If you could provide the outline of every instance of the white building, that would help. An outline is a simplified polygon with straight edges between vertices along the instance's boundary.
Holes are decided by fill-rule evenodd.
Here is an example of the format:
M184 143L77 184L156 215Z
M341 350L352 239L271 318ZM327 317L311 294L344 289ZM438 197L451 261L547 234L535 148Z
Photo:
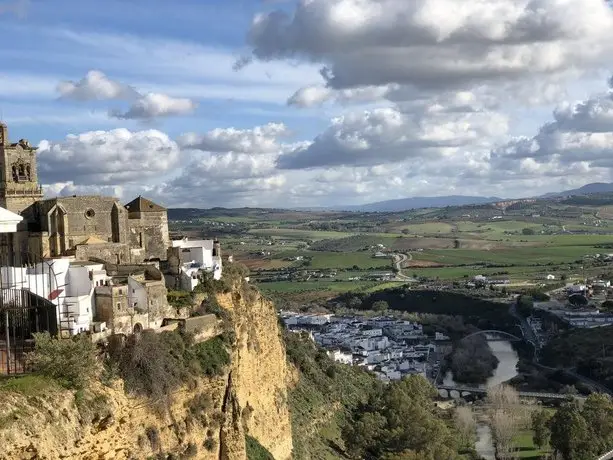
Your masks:
M60 331L72 335L90 330L93 321L95 304L94 287L108 284L110 279L101 263L75 261L69 258L60 258L47 261L28 267L1 267L2 286L11 289L24 289L51 301L57 305L58 326Z
M180 287L185 290L192 291L199 284L198 274L203 271L213 273L213 278L217 280L221 279L222 273L222 261L220 251L219 243L212 240L189 240L187 237L180 240L175 240L171 242L171 251L179 260L175 263L180 273Z
M344 352L340 350L332 350L334 351L329 351L327 352L328 356L334 360L336 362L349 365L353 364L353 355L350 353Z

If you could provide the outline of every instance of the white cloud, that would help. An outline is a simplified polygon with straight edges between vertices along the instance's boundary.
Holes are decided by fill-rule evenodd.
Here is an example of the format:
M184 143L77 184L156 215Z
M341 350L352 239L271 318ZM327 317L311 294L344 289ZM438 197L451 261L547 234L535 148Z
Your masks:
M323 65L322 74L328 86L338 89L366 86L380 86L393 83L428 89L471 85L477 82L518 79L530 75L546 75L578 68L601 67L603 57L610 55L613 32L613 12L603 0L486 0L426 0L408 3L404 0L300 0L292 16L281 10L255 16L249 35L254 57L263 61L290 59L319 62Z
M186 115L191 113L197 108L198 104L190 99L184 98L174 98L164 94L152 93L148 93L136 100L125 113L119 110L111 110L110 115L121 119L148 119L169 116L173 116Z
M134 88L108 78L104 73L96 70L91 70L80 81L63 81L56 87L62 98L79 100L79 101L102 100L130 100L139 97L139 93Z
M450 112L433 110L433 106L425 106L421 112L406 113L394 108L385 108L359 113L352 113L333 119L331 125L308 146L295 149L278 157L278 166L282 169L300 169L342 165L351 166L367 166L398 162L411 159L419 162L427 160L436 162L446 160L458 154L462 148L474 149L487 147L493 138L500 137L507 133L507 121L505 117L493 112Z
M249 153L253 154L264 153L279 153L282 147L278 139L289 134L288 128L283 123L269 123L269 124L251 129L217 128L203 135L192 133L187 133L181 136L178 141L182 148L222 153L227 152Z
M132 132L126 129L116 129L109 131L93 131L75 135L68 135L62 142L53 142L46 140L40 141L38 156L39 174L43 181L51 183L60 182L71 182L76 185L118 185L128 183L140 183L144 180L157 178L175 168L179 159L179 147L166 134L156 130L151 130Z
M118 109L113 109L108 112L110 116L121 119L150 119L162 117L185 115L190 114L197 108L198 104L190 99L173 97L165 94L151 92L142 94L132 87L109 78L102 72L92 70L79 82L66 81L59 84L58 89L62 98L82 101L99 100L124 100L131 101L130 107L125 111Z
M499 170L511 171L514 175L537 176L559 176L580 174L606 176L613 167L613 91L595 95L582 102L561 104L553 113L554 120L543 125L535 136L517 138L493 150L491 156L492 165Z

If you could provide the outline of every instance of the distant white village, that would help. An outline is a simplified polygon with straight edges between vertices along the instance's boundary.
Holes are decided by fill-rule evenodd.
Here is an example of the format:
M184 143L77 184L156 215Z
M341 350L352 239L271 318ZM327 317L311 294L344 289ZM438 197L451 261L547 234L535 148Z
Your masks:
M439 333L432 337L424 335L422 325L417 323L385 316L370 318L347 316L337 316L330 314L299 314L282 310L280 315L288 329L295 332L307 332L314 341L327 350L330 357L340 363L362 366L374 372L380 380L386 382L402 379L405 375L417 374L434 380L440 368L441 347L448 344L449 337Z

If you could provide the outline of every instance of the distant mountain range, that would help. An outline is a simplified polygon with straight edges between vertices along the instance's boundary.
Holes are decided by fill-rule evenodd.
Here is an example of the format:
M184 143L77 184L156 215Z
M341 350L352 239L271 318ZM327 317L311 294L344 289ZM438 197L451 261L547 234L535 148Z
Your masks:
M451 196L428 197L414 197L382 201L358 205L352 205L324 207L304 207L291 209L303 211L317 211L321 212L330 211L375 212L399 212L407 210L423 208L439 208L451 206L465 206L492 203L505 200L505 198L493 197L450 195ZM579 188L541 195L533 198L550 199L572 196L608 193L613 193L613 183L590 183ZM169 209L169 216L174 219L187 218L194 215L201 215L201 209ZM215 210L231 216L237 209L214 208L207 211Z
M460 206L482 204L490 203L503 200L498 197L465 196L459 195L450 195L452 196L428 197L415 197L400 199L382 201L360 205L336 206L330 209L341 211L368 212L396 212L413 209L424 208L433 208L451 206Z
M551 198L567 196L592 194L605 193L613 192L613 183L591 183L583 186L579 188L553 193L549 193L541 196L541 198Z

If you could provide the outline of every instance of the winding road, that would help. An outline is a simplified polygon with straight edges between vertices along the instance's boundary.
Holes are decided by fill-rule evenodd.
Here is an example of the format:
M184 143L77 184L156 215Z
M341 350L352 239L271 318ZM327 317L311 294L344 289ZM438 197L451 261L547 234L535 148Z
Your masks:
M412 254L396 253L398 254L393 254L394 268L397 270L396 279L400 281L415 281L415 279L411 277L407 276L402 273L402 264L408 261L412 260Z

